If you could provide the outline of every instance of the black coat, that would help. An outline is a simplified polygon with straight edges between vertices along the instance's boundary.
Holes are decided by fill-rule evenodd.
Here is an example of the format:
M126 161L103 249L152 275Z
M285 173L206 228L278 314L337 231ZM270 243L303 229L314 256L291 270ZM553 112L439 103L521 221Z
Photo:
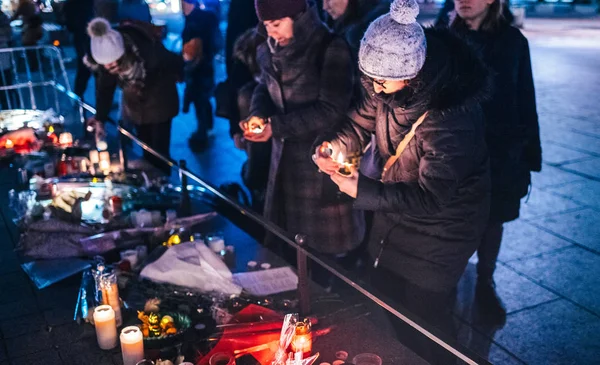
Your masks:
M394 154L397 146L418 118L428 111L427 116L397 162L388 171L384 182L360 175L354 208L375 211L369 247L372 258L380 258L379 265L396 273L412 283L432 291L449 291L456 285L469 259L479 244L482 232L488 218L490 189L488 155L484 139L483 115L479 103L486 90L488 77L484 65L467 45L449 31L426 29L427 55L423 69L406 89L391 96L375 95L369 79L362 79L367 92L362 101L350 114L350 120L331 140L334 148L346 153L363 150L371 140L371 133L375 133L378 151L385 160Z
M227 19L228 23L226 34L225 49L226 68L228 76L231 76L234 60L233 53L234 45L239 36L243 34L247 30L254 27L258 24L258 21L253 0L231 0Z
M527 194L530 183L530 171L540 171L542 158L538 119L528 42L518 29L504 23L495 32L473 31L462 28L457 29L481 52L484 61L491 70L493 77L492 97L482 104L486 123L486 138L489 149L492 181L492 191L491 220L501 222L511 221L519 217L519 200Z
M122 102L122 118L137 125L167 123L179 113L179 98L176 83L183 78L183 60L181 56L168 51L152 31L152 25L133 24L116 28L123 36L127 52L134 55L137 60L142 62L145 72L145 78L139 82L131 82L122 80L119 76L110 74L102 67L98 67L90 56L86 57L88 64L97 72L96 103L96 117L100 120L106 120L110 111L116 87L120 86L123 91Z
M201 39L202 43L202 57L200 61L191 61L186 63L186 82L187 88L186 92L194 92L192 93L205 92L210 93L214 85L214 70L213 63L216 50L216 44L218 28L218 19L216 15L210 11L201 9L198 7L185 17L185 25L182 34L182 43L185 44L191 40L197 38Z
M294 21L294 39L287 47L273 46L269 40L258 47L257 60L262 72L261 81L254 91L250 115L270 118L273 132L271 162L265 209L265 216L293 234L302 233L307 235L309 245L325 253L344 253L358 245L361 239L363 227L350 202L337 200L337 188L326 174L320 173L310 158L312 144L317 136L341 121L350 105L353 83L353 66L347 44L341 37L333 35L319 19L314 7L311 7Z

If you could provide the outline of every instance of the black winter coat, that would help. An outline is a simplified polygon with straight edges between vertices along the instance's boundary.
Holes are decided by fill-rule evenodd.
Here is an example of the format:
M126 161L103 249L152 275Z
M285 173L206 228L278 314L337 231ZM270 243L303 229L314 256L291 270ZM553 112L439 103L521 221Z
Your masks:
M312 145L317 136L341 121L350 105L353 83L353 67L348 47L343 39L330 33L327 27L320 20L313 6L294 20L294 37L291 43L284 47L273 46L270 39L258 47L257 61L261 69L262 79L254 91L250 115L270 118L273 132L271 161L265 208L265 216L292 234L302 233L308 236L308 245L324 253L340 254L356 247L362 238L363 227L358 214L352 210L352 202L338 200L337 188L326 174L320 173L310 158Z
M507 222L519 217L519 200L527 194L530 183L530 171L540 171L542 158L538 119L528 42L518 29L504 23L496 32L472 31L465 28L456 29L462 34L480 51L485 62L492 72L493 78L492 98L482 103L486 124L486 140L489 147L492 182L492 199L490 220L498 222Z
M418 118L428 111L427 116L399 159L387 172L385 181L373 180L360 175L354 208L375 211L369 246L370 256L381 259L379 265L396 273L412 283L431 291L448 291L455 287L469 259L479 244L482 232L488 218L490 186L488 156L484 139L483 115L478 102L485 93L488 79L485 67L471 49L450 31L426 29L427 57L423 68L416 78L410 81L410 86L392 96L374 95L372 84L364 77L363 82L367 92L362 101L349 115L351 120L330 141L344 153L364 150L374 132L379 153L386 160L395 153L397 146Z
M103 67L99 67L94 63L92 58L88 56L87 61L92 63L92 68L97 71L96 106L97 111L96 116L99 120L107 120L117 85L123 89L122 104L122 118L137 125L156 124L168 122L179 113L179 98L176 83L183 78L183 60L181 56L167 50L162 43L152 32L152 26L145 27L141 25L128 25L117 28L124 38L126 51L135 55L136 59L144 65L145 77L141 82L129 82L107 72Z

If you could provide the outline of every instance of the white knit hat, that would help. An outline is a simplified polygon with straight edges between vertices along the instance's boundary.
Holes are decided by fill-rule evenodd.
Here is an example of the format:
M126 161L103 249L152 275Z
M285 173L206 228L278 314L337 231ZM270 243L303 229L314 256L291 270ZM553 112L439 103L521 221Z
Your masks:
M390 7L390 12L376 19L368 28L361 42L359 53L359 68L366 75L373 78L393 81L398 80L408 80L414 78L422 68L426 57L426 41L423 29L415 20L420 10L415 0L394 0Z
M98 17L93 19L88 25L87 30L88 33L91 38L91 53L93 58L98 64L105 65L116 61L124 55L125 51L124 41L122 35L117 31L111 28L110 24L106 19Z

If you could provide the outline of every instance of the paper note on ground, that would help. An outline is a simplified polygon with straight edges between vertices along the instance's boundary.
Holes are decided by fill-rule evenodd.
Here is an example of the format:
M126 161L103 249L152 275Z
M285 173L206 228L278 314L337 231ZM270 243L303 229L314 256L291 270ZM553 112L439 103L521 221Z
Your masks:
M298 278L290 267L282 267L273 269L233 274L233 282L242 287L252 295L259 296L264 296L288 291L297 290Z

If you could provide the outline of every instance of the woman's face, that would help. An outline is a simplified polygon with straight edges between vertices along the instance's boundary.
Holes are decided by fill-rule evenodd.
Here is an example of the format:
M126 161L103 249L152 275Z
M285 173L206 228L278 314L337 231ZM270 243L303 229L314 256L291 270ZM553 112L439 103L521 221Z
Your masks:
M269 37L273 38L280 46L284 46L288 45L293 37L293 27L294 21L289 17L268 21L264 21L263 23L267 31Z
M336 20L342 16L346 12L348 5L349 0L323 0L323 6L324 10L330 15L332 19Z
M408 84L407 80L397 80L399 81L386 80L372 79L373 86L375 93L380 94L378 93L393 94L401 90Z
M467 20L473 20L479 18L484 18L487 13L490 6L495 1L501 1L499 0L455 0L455 8L457 13L462 19Z

